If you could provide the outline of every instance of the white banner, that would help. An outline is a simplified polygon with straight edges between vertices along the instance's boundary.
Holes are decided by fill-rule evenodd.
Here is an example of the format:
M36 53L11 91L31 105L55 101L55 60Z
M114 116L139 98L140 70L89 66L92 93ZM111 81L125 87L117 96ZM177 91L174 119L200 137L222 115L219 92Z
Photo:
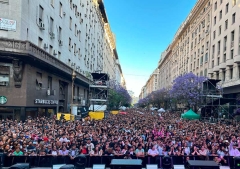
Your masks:
M15 20L11 20L2 18L0 18L0 29L5 30L12 31L16 31L16 21Z

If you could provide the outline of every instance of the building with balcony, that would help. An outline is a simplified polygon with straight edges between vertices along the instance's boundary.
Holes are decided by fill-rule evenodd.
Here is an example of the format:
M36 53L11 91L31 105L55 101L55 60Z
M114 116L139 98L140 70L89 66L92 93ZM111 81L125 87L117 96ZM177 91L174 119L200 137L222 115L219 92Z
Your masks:
M150 76L144 87L142 89L139 95L139 99L141 99L147 96L154 91L156 91L158 88L159 70L157 69L155 69L153 73Z
M159 74L158 88L170 88L174 79L179 76L186 73L191 72L199 76L205 76L214 79L221 80L219 85L223 88L224 96L230 98L239 98L240 92L240 9L240 1L234 0L198 0L184 22L180 26L175 35L172 42L168 46L166 50L162 53L158 64ZM151 76L148 80L150 81Z
M98 72L107 73L111 78L121 83L123 76L115 44L115 37L110 28L104 4L102 0L51 0L33 1L21 0L17 1L13 0L0 0L0 14L1 12L0 25L0 94L7 101L1 102L0 107L1 118L8 117L19 119L23 119L27 116L35 117L39 115L43 115L48 116L56 112L70 112L71 104L84 106L88 106L89 85L92 81L91 77L91 73Z

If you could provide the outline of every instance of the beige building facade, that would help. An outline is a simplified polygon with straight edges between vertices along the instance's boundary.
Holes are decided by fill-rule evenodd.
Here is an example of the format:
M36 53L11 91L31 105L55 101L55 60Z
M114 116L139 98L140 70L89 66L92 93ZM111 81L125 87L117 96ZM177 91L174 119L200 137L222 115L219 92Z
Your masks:
M230 97L236 97L240 92L240 0L198 0L184 22L180 26L175 35L171 43L164 52L162 52L158 65L159 74L158 89L165 88L170 88L174 79L179 76L189 72L192 72L198 76L205 76L214 79L221 79L220 85L224 88L224 93L232 96ZM150 89L146 84L144 87L144 91L148 91ZM143 89L140 96L143 96Z
M95 72L108 73L111 79L117 81L120 85L124 79L116 48L116 39L111 30L104 5L103 0L43 0L39 1L19 0L0 0L0 94L7 102L0 102L0 118L4 118L8 116L19 119L23 119L27 116L49 115L50 112L70 112L70 105L73 104L86 107L89 95L89 85L91 82L91 73Z

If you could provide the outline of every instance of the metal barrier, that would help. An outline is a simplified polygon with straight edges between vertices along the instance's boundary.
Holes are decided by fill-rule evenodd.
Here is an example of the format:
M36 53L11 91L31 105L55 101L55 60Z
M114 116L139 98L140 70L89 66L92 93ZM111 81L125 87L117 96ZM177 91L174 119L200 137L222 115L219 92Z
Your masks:
M5 156L3 165L4 167L8 167L17 163L30 163L31 168L32 167L52 167L52 165L59 164L74 164L74 160L72 160L67 156ZM106 167L109 167L112 159L122 159L126 156L92 156L86 155L85 157L87 158L86 167L92 167L94 163L95 164L106 164ZM201 156L170 156L172 159L172 164L175 165L184 165L186 162L186 157L189 157L190 160L213 160L215 156L209 156L205 157ZM137 156L132 156L133 159L142 159L143 163L143 167L146 167L146 164L157 164L161 169L162 165L162 160L163 156L154 156L156 157L146 156L141 158L135 157ZM225 156L224 158L227 162L226 166L234 167L234 161L232 156Z

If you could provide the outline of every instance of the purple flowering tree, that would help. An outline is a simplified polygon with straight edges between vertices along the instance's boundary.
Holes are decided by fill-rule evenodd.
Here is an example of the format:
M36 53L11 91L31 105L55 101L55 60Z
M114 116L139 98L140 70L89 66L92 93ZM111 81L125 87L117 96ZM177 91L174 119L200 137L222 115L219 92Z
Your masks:
M121 86L122 85L115 83L111 83L113 84L109 85L109 92L108 96L109 94L108 101L108 108L111 110L115 110L119 109L120 105L121 106L129 107L131 105L132 99L127 90Z
M155 107L159 107L157 108L164 107L164 109L167 105L167 101L169 100L169 93L167 89L163 88L164 89L161 89L154 91L148 95L148 96L144 98L139 100L138 102L138 106L141 107L145 107L150 105L150 104Z
M173 81L173 85L171 90L170 91L170 96L172 99L173 100L177 101L178 105L180 103L188 107L194 107L196 111L196 107L200 104L201 98L200 96L202 92L202 84L206 79L205 77L201 76L197 76L191 72L178 77Z
M163 88L152 92L151 95L151 104L154 106L159 108L164 107L166 110L167 104L168 99L169 101L169 93L167 89Z

